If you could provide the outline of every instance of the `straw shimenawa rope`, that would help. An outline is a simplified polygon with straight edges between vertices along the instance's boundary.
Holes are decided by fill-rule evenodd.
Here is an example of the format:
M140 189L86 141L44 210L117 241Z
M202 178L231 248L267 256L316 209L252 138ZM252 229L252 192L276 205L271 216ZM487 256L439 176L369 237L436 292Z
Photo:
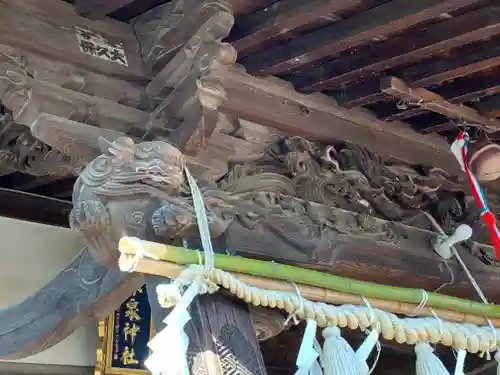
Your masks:
M208 276L210 281L225 288L232 294L252 305L282 309L289 313L294 313L301 319L313 319L322 327L330 325L355 329L359 328L365 329L370 326L379 327L380 332L385 339L398 341L398 343L415 344L420 341L438 343L458 349L464 349L471 353L495 351L500 344L500 330L497 330L496 338L491 327L487 326L481 327L471 324L455 323L440 321L435 318L400 318L394 314L377 309L373 309L373 316L367 307L350 305L335 306L320 302L314 302L299 298L297 294L267 290L250 286L242 282L229 273L215 268L212 273ZM201 270L199 266L195 265L187 268L179 277L182 282L188 283L198 277Z
M453 323L431 317L419 318L400 318L396 315L376 308L370 309L364 306L347 305L335 306L320 302L313 302L303 298L299 298L296 292L284 292L254 287L246 284L230 273L214 268L211 273L207 275L209 281L221 286L245 302L253 305L281 309L302 319L313 319L322 327L330 325L355 329L365 329L371 326L377 328L384 339L393 340L399 343L414 344L420 341L438 343L458 349L464 349L471 353L490 352L500 347L500 330L496 330L496 336L491 327L487 326L479 326L468 323ZM178 284L189 284L203 273L203 268L198 265L191 265L183 270L176 280ZM132 271L129 266L131 259L130 255L123 254L120 263L124 270ZM148 272L145 267L140 267L141 263L162 264L167 262L144 259L138 262L138 271ZM213 288L206 292L215 292Z

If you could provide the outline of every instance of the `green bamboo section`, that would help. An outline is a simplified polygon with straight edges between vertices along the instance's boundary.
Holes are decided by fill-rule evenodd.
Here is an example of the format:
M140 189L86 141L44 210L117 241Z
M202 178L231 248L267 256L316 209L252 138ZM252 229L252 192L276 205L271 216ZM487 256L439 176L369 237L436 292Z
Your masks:
M281 280L319 287L335 291L361 296L415 304L420 304L422 300L422 290L377 284L368 282L359 281L348 278L308 269L276 263L223 254L215 254L214 261L214 267L225 271L241 273ZM135 254L139 242L147 253L162 260L182 265L199 264L200 260L204 261L204 252L146 241L131 239L125 237L119 242L120 251L126 254ZM482 303L440 294L428 291L428 301L427 306L494 318L500 317L500 305Z

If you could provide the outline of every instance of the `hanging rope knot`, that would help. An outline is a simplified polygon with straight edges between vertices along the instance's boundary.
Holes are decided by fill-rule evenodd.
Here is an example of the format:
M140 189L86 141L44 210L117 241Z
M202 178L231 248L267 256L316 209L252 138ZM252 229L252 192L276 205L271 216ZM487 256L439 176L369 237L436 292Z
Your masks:
M323 330L322 334L325 339L325 340L329 338L335 337L339 337L341 336L341 332L339 328L335 326L328 326Z
M156 289L160 306L164 308L170 308L178 304L182 300L182 296L181 291L179 286L175 282L170 284L162 284L158 285Z
M434 352L434 349L426 342L420 342L415 345L415 353L418 355L422 355L432 353Z
M296 311L290 312L287 318L284 323L287 328L292 320L295 326L296 325L300 324L300 320L298 316L300 314L305 316L304 304L304 300L296 283L292 282L292 284L294 287L297 294L297 296L300 302L300 306Z
M219 286L211 280L205 278L201 280L200 289L200 294L212 294L216 293L219 289Z
M170 284L161 284L157 286L157 292L159 304L164 308L169 308L178 304L182 299L182 292L195 281L199 284L198 294L212 294L218 291L219 287L218 285L205 276L205 270L203 266L199 265L191 265L183 270L179 276Z
M133 255L133 258L129 265L121 264L120 269L125 272L134 272L136 269L140 261L145 257L153 259L158 260L160 259L156 256L147 252L144 247L140 239L133 237L122 237L119 242L118 248L122 255L126 255L131 256L131 254L127 253L127 249L132 248L135 250L135 255Z

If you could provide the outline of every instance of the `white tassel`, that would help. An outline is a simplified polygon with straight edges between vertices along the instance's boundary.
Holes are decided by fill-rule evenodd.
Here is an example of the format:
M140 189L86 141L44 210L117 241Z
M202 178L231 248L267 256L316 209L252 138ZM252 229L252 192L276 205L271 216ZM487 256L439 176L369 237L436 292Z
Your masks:
M323 347L323 353L322 358L324 371L324 375L366 375L368 372L368 368L365 362L360 360L352 348L342 336L339 328L335 327L326 327L323 332L323 336L325 340Z
M306 327L298 354L297 358L296 363L298 369L295 375L322 375L322 370L318 362L319 353L315 347L316 332L317 328L317 324L314 320L308 319Z
M500 350L499 350L495 353L494 357L497 363L497 370L496 374L499 375L500 375Z
M415 345L416 358L416 375L449 375L447 370L439 358L435 355L432 347L426 342L420 342Z
M466 354L467 354L466 350L460 349L458 351L457 349L456 360L456 364L454 372L454 375L464 375L464 369Z

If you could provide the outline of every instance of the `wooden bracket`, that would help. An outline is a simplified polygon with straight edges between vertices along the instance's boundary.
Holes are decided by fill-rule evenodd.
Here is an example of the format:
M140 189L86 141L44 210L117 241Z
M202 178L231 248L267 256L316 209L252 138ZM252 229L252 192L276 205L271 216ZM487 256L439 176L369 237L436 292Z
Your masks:
M410 88L402 79L395 77L387 77L381 80L380 88L383 93L390 95L397 99L413 102L429 110L459 121L465 121L471 126L479 127L488 132L494 132L500 130L500 120L495 119L483 116L473 109L461 104L453 104L447 101L437 94L423 88Z

